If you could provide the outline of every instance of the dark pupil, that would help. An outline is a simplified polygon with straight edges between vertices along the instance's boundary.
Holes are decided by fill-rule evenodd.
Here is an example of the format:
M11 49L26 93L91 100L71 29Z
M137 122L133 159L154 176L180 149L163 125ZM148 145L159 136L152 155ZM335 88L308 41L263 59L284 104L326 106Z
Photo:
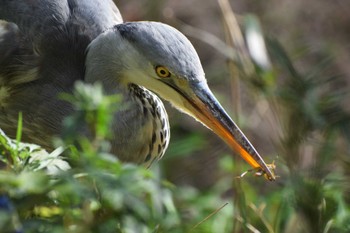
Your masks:
M166 75L166 71L165 70L161 70L160 72L162 75Z

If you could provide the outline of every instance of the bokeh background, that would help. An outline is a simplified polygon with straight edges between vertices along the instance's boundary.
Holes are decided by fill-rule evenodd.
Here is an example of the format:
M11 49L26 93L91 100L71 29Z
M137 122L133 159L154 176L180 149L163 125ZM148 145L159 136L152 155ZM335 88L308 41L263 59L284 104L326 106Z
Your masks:
M86 107L72 115L68 123L81 124L81 119L87 119L87 125L94 126L96 137L88 140L74 131L66 138L56 139L57 143L69 149L54 152L50 155L34 146L23 145L10 141L0 130L0 158L4 165L0 172L0 232L119 232L123 233L144 232L162 232L181 233L185 232L216 233L267 232L271 233L350 232L350 108L349 95L350 73L350 3L346 0L285 0L281 1L225 0L120 0L115 2L126 21L152 20L170 24L188 36L200 56L209 85L228 113L233 118L267 162L276 166L276 181L271 182L260 176L215 135L199 123L179 112L165 102L171 125L171 140L169 148L162 160L148 169L142 167L119 163L114 156L107 154L105 140L108 136L108 118L116 99L109 97L102 98L102 88L79 84L74 95L66 98L76 106ZM49 168L61 168L66 171L52 175ZM78 147L73 146L69 138L77 138ZM68 161L72 169L65 170Z

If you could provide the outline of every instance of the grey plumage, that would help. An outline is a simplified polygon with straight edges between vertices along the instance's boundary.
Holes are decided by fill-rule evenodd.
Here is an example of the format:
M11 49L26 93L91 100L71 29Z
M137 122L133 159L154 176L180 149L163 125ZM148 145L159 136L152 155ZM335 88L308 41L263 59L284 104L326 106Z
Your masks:
M16 129L18 112L22 110L24 117L24 129L23 140L40 144L47 148L51 148L50 136L60 134L61 124L63 118L72 111L71 106L67 103L58 99L57 94L63 92L70 92L76 80L83 80L85 75L85 51L89 43L103 31L122 21L119 11L110 0L96 1L76 1L72 0L66 1L55 0L37 1L13 1L1 0L0 5L0 18L9 22L2 21L1 28L0 51L6 51L0 54L0 89L4 90L0 103L0 127L13 137ZM91 14L95 11L105 12L101 15Z
M115 26L115 27L122 37L129 41L137 50L155 64L167 64L167 68L180 77L189 80L204 81L204 72L201 65L200 60L195 50L188 39L185 36L175 29L167 25L155 22L139 22L135 23L131 22L131 23L120 24Z
M50 137L61 134L63 118L73 111L70 104L57 98L60 92L71 92L74 84L78 79L90 83L101 82L107 94L121 94L123 107L115 113L113 123L112 152L125 161L150 164L155 160L161 158L168 145L170 134L167 114L161 101L155 93L169 101L177 108L193 117L215 132L255 168L259 168L268 175L269 179L275 178L254 148L216 100L207 85L202 66L195 50L187 38L177 30L165 24L153 22L139 22L123 23L117 8L111 0L15 0L0 0L0 19L5 20L0 23L0 127L11 137L15 136L17 113L22 110L24 118L23 140L51 148Z
M72 109L69 104L56 98L58 93L71 91L75 80L85 80L85 58L86 50L91 41L103 32L121 22L121 17L118 10L111 1L47 1L43 3L24 1L0 1L0 18L6 20L1 22L0 63L0 128L4 129L10 136L14 137L16 130L18 112L22 110L24 117L23 140L39 144L47 148L52 148L50 137L61 134L61 124L64 117L71 113ZM138 162L150 162L154 158L162 156L168 144L170 133L167 119L153 118L152 113L167 117L164 107L158 97L152 93L142 88L133 88L131 92L128 88L119 88L117 81L113 86L112 93L122 93L124 97L124 102L129 104L127 108L117 113L113 124L115 133L112 142L112 151L124 160ZM136 90L146 97L146 107L141 104L139 98L132 95ZM117 79L118 74L114 72L114 77L108 77L112 80ZM167 135L161 141L161 133ZM159 128L158 132L153 133L154 128ZM158 144L162 147L158 154ZM145 116L143 112L148 112L149 116ZM104 12L98 15L94 12Z

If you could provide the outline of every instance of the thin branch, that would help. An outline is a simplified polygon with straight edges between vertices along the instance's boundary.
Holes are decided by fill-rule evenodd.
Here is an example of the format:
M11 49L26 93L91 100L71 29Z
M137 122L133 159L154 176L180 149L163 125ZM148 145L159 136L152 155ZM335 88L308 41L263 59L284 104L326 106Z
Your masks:
M201 221L191 228L190 232L192 231L200 225L206 221L214 215L220 211L227 205L229 204L227 203L225 203L225 204L210 214L205 218Z

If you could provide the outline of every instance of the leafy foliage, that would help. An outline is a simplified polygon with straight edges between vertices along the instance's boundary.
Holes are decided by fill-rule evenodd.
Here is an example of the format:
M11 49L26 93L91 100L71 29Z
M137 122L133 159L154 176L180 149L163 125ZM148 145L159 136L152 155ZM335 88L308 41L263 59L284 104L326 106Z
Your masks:
M74 125L81 125L81 119L89 126L92 133L88 136L76 135L78 131L70 131L67 139L57 140L62 146L50 154L36 145L18 143L8 138L1 132L0 139L2 148L1 152L4 168L0 174L0 210L1 216L5 216L0 222L1 232L150 232L181 232L192 227L190 223L184 223L210 212L213 203L218 204L218 199L211 195L195 200L199 195L197 191L186 188L176 191L174 186L168 182L160 180L157 166L152 170L130 164L121 164L116 157L108 153L108 122L103 114L111 114L118 98L102 95L100 85L91 86L77 83L74 95L70 96L65 94L64 98L72 102L78 111L66 120L67 127ZM178 196L182 204L186 206L186 211L196 211L183 219L175 205L173 197L174 192ZM202 209L195 208L202 203ZM203 205L209 200L209 204ZM92 95L86 93L97 93Z
M164 167L157 165L150 169L120 162L115 156L109 154L110 120L119 100L119 96L104 96L100 85L77 84L73 95L62 94L62 98L72 103L76 111L64 121L65 129L63 137L55 140L59 149L49 153L36 145L20 143L21 134L20 125L16 141L10 139L0 130L0 232L146 232L169 232L173 233L192 232L210 233L243 232L294 232L350 232L350 187L349 132L350 118L340 101L348 96L341 88L343 80L339 77L327 77L322 70L328 61L303 72L296 67L281 44L276 39L267 39L266 46L272 61L249 59L249 54L236 54L245 58L232 61L243 78L249 92L265 103L274 115L273 126L280 134L274 142L279 156L275 161L279 177L273 185L257 178L248 172L245 176L238 177L244 170L239 162L224 154L220 156L218 164L219 175L215 178L215 185L201 189L190 186L176 186L163 178ZM207 137L196 132L182 136L174 135L165 163L174 166L175 162L192 153L201 153L206 149ZM261 29L255 17L251 15L244 19L247 35L261 35ZM250 50L240 48L242 53ZM244 60L247 64L237 64Z

